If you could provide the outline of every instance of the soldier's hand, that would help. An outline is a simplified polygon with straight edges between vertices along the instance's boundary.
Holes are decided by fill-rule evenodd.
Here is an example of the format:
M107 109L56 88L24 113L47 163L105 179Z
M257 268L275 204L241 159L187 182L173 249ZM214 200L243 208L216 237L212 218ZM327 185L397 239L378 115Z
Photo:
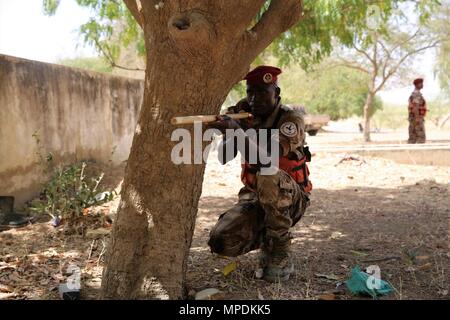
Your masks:
M250 112L251 109L247 101L245 100L241 100L234 106L229 107L228 106L226 114L232 114L246 112Z
M225 134L227 128L228 129L232 129L236 130L241 128L240 124L235 120L226 115L220 115L218 116L217 117L217 121L207 123L206 127L209 129L218 129L223 134Z
M237 113L242 112L250 112L251 110L250 106L247 101L248 100L241 100L236 104L235 109Z
M235 113L245 113L243 112L251 113L251 109L246 99L242 99L233 107ZM248 118L244 119L240 119L239 122L240 126L245 130L246 130L251 127L252 120L250 119L252 118Z

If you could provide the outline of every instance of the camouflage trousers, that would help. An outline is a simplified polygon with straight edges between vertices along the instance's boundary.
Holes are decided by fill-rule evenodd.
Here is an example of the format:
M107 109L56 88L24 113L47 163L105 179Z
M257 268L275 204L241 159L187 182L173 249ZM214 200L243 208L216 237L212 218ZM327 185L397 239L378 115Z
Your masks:
M238 203L220 216L218 221L211 231L208 244L213 252L226 256L234 257L260 248L269 241L287 242L292 238L289 229L300 220L309 204L309 194L305 193L292 177L280 169L276 175L256 175L256 191L245 187L240 190Z
M418 143L425 143L426 139L424 120L425 119L421 119L418 121L413 117L409 117L409 136L408 143L413 143L411 144Z

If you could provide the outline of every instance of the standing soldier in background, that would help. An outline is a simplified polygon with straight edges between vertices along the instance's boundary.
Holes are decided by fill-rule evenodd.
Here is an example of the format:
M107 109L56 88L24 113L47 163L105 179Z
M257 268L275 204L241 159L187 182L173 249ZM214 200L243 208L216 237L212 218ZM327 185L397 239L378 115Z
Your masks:
M408 114L409 128L409 136L408 143L425 143L426 139L425 131L424 118L427 111L426 106L426 102L422 95L420 91L423 87L423 78L417 78L413 82L415 89L409 98Z

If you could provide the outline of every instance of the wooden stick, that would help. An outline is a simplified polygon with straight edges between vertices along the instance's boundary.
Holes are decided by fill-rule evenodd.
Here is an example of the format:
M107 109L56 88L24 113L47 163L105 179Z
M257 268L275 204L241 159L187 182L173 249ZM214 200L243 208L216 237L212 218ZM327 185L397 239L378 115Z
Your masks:
M192 124L195 122L203 122L201 123L213 122L217 120L218 115L199 115L197 116L196 116L173 117L169 122L173 125ZM253 116L249 113L242 112L244 113L230 114L226 114L226 115L235 120L248 118Z
M362 262L379 262L391 260L399 260L402 258L399 256L390 256L388 257L380 258L378 259L374 259L362 260Z

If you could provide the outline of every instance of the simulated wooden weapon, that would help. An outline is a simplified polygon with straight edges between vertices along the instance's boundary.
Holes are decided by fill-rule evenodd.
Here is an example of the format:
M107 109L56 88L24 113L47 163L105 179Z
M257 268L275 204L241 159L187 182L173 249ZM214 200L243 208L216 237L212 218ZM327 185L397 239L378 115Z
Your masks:
M196 116L191 116L173 117L170 121L171 124L174 125L193 124L195 122L200 122L205 123L217 121L217 119L219 115L198 115ZM223 114L235 120L244 119L251 117L252 117L252 114L245 112L241 112L243 113L227 114Z

